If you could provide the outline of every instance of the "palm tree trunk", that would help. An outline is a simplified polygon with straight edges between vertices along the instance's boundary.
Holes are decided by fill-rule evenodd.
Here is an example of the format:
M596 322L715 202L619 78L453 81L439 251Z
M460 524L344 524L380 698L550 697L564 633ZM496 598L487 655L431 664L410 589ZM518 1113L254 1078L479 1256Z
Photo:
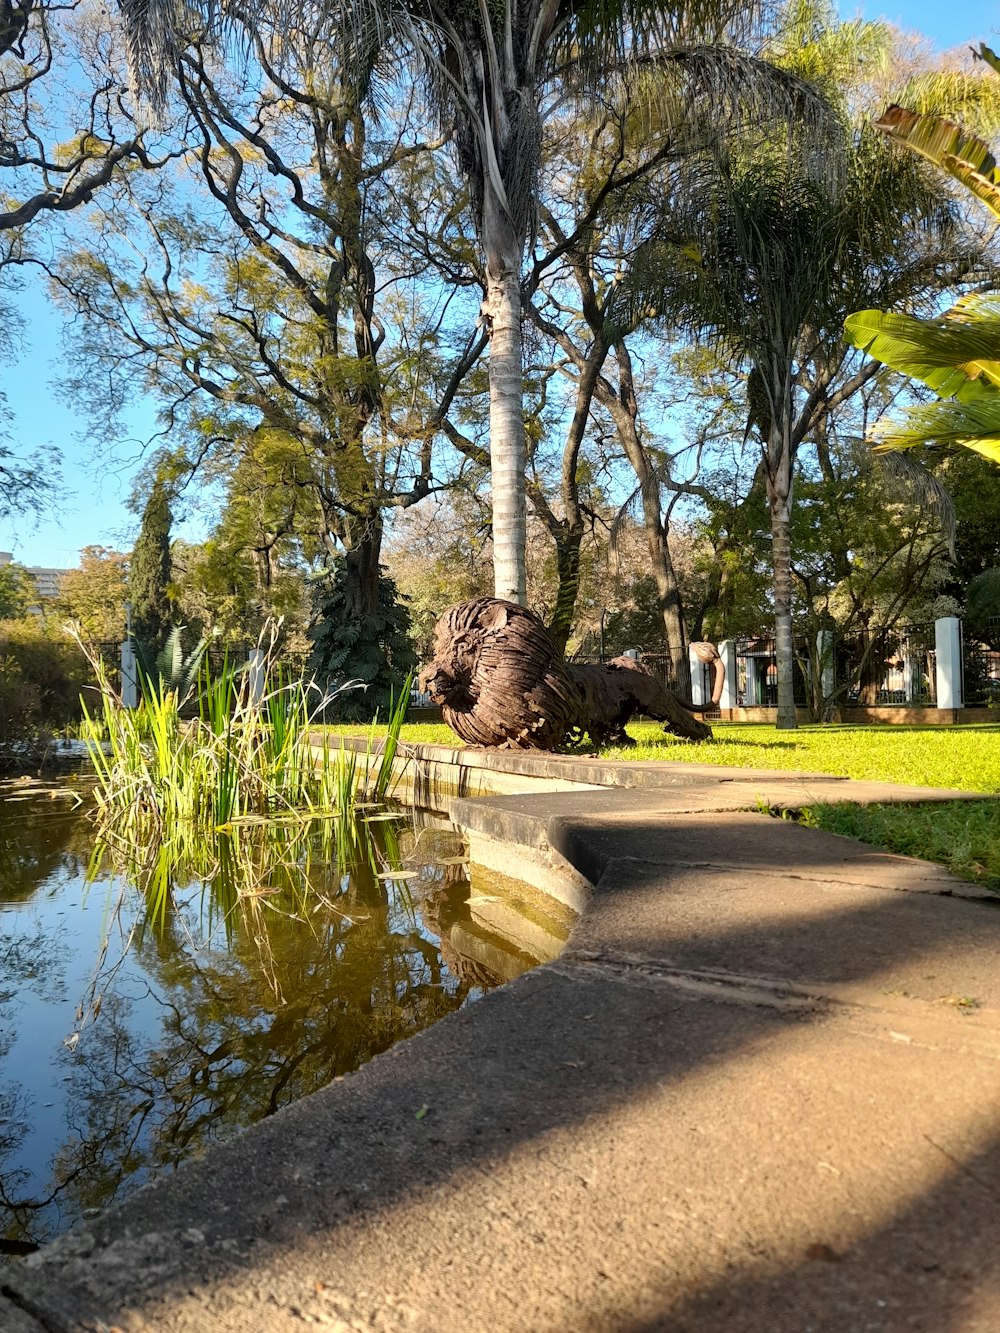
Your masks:
M775 634L778 701L776 725L778 729L793 729L798 725L794 700L794 673L795 665L793 649L791 604L792 592L790 522L790 497L772 503L771 514L773 575L773 589L775 609Z
M487 263L488 283L482 310L491 330L489 370L490 404L490 442L495 590L495 597L526 604L525 435L524 431L520 275L520 255L515 258L504 255L502 264Z

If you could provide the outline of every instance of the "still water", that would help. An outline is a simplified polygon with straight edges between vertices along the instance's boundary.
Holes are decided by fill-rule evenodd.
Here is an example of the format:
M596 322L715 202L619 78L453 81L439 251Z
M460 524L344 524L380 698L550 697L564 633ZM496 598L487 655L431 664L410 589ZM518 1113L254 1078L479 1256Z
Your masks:
M410 817L380 826L394 848L390 872L364 856L345 874L318 851L308 866L306 893L290 891L286 877L265 875L238 905L216 882L176 885L155 910L118 866L92 865L95 838L84 806L73 811L62 798L7 784L0 791L0 1236L11 1242L43 1242L227 1136L325 1084L430 1023L559 952L571 923L565 910L531 890L494 879L470 881L457 834Z

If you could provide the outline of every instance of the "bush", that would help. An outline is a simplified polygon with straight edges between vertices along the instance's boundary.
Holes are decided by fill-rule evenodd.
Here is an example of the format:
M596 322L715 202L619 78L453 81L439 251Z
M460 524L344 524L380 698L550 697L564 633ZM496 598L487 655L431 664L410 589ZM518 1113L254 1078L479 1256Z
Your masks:
M351 608L344 562L338 559L331 574L317 584L314 603L314 619L308 634L313 643L308 668L323 685L340 691L326 717L332 721L371 721L375 716L386 717L405 680L417 662L410 636L409 613L392 579L379 570L377 607L368 612L357 613ZM346 683L354 681L365 688L341 689Z
M86 688L94 685L93 673L81 649L69 639L49 637L31 622L10 622L0 627L0 658L3 662L4 682L12 705L19 684L29 688L21 697L26 708L26 718L32 725L50 730L63 727L81 717L80 695Z

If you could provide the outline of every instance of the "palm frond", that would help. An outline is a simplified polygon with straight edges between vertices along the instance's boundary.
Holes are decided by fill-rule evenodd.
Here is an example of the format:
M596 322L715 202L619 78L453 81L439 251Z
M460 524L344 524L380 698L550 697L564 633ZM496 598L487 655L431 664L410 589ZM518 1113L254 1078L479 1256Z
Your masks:
M868 455L872 466L877 472L891 498L908 499L933 512L937 518L950 552L954 555L957 532L957 520L954 500L950 492L932 472L916 459L907 454L894 451L883 451Z
M929 113L923 114L892 104L874 124L876 128L889 135L892 139L929 160L960 182L1000 217L1000 181L997 176L997 162L988 145L957 122L942 116Z
M920 380L943 398L966 397L975 392L969 387L981 379L995 385L1000 384L1000 298L994 294L978 295L966 297L941 319L927 320L900 313L867 310L854 313L845 321L845 334L851 343L894 370Z
M956 445L971 449L1000 465L1000 393L990 385L981 384L974 401L944 400L908 409L899 419L880 423L875 432L879 450L900 450L926 445Z

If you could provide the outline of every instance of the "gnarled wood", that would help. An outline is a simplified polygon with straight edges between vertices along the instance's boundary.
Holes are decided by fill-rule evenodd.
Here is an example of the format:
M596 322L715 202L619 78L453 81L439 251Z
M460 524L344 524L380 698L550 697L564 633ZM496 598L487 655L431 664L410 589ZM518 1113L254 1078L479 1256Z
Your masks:
M632 743L624 729L628 720L639 711L662 721L669 732L695 741L711 738L712 731L635 659L621 657L601 666L565 664L541 620L525 608L500 599L483 598L451 606L435 628L434 658L420 675L420 684L441 707L444 720L466 743L488 747L555 749L575 735L586 733L596 745Z

